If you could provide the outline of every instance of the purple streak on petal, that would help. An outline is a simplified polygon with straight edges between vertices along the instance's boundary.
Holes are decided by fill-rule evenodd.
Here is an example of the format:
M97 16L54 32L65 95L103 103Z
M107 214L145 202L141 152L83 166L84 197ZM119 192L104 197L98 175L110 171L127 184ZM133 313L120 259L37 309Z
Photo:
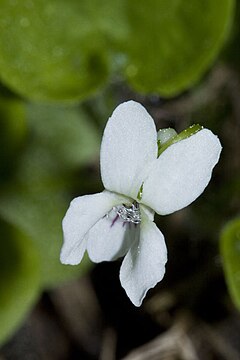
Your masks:
M113 226L117 220L119 216L118 217L118 213L115 218L113 220L110 227L114 227Z

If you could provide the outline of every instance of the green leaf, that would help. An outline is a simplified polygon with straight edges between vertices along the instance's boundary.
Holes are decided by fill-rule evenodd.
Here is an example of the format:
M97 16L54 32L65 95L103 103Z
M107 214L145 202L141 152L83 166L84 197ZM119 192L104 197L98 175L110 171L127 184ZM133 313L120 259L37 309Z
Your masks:
M0 227L1 231L0 242L0 344L6 341L11 334L19 327L27 313L36 301L40 291L39 272L39 261L37 252L32 242L23 234L16 229L10 226L1 220L0 221Z
M240 65L240 54L239 47L240 29L239 25L240 19L240 5L239 1L236 1L235 12L234 17L234 21L231 32L229 40L225 49L222 55L223 55L221 60L222 60L226 63L227 63L232 67L236 68L237 71L239 71Z
M27 115L29 127L33 138L34 146L42 149L42 152L47 152L46 156L53 159L51 166L68 169L79 167L81 165L87 164L99 157L100 143L100 135L91 120L81 108L77 107L62 107L31 104L27 109Z
M157 93L166 97L174 96L196 83L211 65L216 58L228 34L232 20L234 0L194 0L190 1L176 0L155 0L145 1L133 0L127 2L127 12L130 28L128 40L122 46L123 52L127 52L128 56L126 74L132 86L138 91L144 93Z
M65 280L77 277L88 269L91 263L87 259L79 266L67 266L60 263L59 257L63 239L61 223L66 211L73 196L71 186L73 182L73 174L72 170L79 169L81 164L87 164L96 157L99 145L99 137L93 125L86 117L85 113L78 108L72 108L52 106L29 105L27 111L28 135L25 140L25 146L19 157L18 165L15 169L14 177L0 189L0 214L4 219L18 228L34 242L39 253L40 261L41 280L44 287L52 287ZM78 184L81 185L81 178L77 178Z
M225 226L222 232L220 240L220 245L221 253L223 261L223 266L226 280L230 294L235 305L240 311L240 218L236 218Z
M75 0L64 1L50 0L16 0L12 1L6 0L1 0L0 25L0 75L3 82L16 92L30 99L45 101L75 101L86 97L94 92L105 82L108 72L107 55L105 51L105 40L103 34L103 20L106 16L102 9L101 2L85 0L81 1Z
M23 186L14 185L14 188L9 188L0 195L0 214L4 219L18 228L24 233L29 236L36 246L39 254L40 262L41 279L43 287L50 287L55 286L59 283L78 276L86 271L90 267L90 263L87 258L80 266L70 266L62 265L59 260L63 237L61 223L70 201L69 196L64 192L62 188L49 183L35 188L34 183L31 190Z
M26 136L27 129L26 122L26 114L24 105L22 101L5 98L0 98L0 142L1 146L0 159L0 181L8 181L11 175L14 170L14 164L16 165L17 160L19 151L24 143Z

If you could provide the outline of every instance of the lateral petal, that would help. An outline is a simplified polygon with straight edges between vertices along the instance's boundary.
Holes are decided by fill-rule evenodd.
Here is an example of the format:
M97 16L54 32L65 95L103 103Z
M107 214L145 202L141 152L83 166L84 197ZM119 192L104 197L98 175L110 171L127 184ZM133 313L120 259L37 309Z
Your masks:
M94 225L117 204L121 203L125 199L115 194L104 190L103 192L92 195L81 196L74 199L71 203L63 220L63 226L64 242L61 251L60 259L62 263L67 264L75 265L80 263L86 248L86 234L92 227Z
M172 213L189 205L202 193L209 182L211 177L213 168L218 162L222 147L217 136L207 129L203 129L195 134L168 147L153 164L149 173L144 182L141 202L152 208L159 214L164 215Z

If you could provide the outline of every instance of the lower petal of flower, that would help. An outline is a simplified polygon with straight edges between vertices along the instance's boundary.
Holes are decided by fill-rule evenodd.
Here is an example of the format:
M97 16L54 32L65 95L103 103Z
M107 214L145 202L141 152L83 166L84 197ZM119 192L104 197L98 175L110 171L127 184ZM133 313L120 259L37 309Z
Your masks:
M137 229L138 225L128 221L124 220L118 213L118 209L121 206L116 206L105 216L96 223L90 230L87 235L87 249L90 259L94 262L111 261L116 259L125 255L129 249L134 238L134 234Z
M136 238L132 243L131 247L124 259L120 271L120 281L128 296L135 306L140 306L148 290L156 285L163 278L165 271L165 264L167 261L167 251L163 235L157 227L155 223L145 218L140 227L139 228L139 233L135 233Z

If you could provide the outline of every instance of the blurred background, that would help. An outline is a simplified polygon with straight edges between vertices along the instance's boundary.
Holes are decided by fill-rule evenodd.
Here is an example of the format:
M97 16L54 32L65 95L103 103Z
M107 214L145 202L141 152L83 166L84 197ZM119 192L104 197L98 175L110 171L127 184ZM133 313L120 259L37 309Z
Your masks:
M0 275L0 360L76 359L127 360L236 360L240 358L240 144L240 3L233 0L117 0L113 1L81 0L0 0ZM102 191L99 167L99 152L102 133L108 118L118 103L131 99L141 102L153 117L158 128L173 127L179 132L194 123L199 123L219 136L223 146L223 152L209 185L202 196L189 207L166 217L156 216L156 222L166 237L169 255L166 277L148 294L141 308L135 308L127 297L119 282L120 261L93 265L86 256L83 263L75 267L60 265L59 257L62 242L61 222L71 199L76 196Z

